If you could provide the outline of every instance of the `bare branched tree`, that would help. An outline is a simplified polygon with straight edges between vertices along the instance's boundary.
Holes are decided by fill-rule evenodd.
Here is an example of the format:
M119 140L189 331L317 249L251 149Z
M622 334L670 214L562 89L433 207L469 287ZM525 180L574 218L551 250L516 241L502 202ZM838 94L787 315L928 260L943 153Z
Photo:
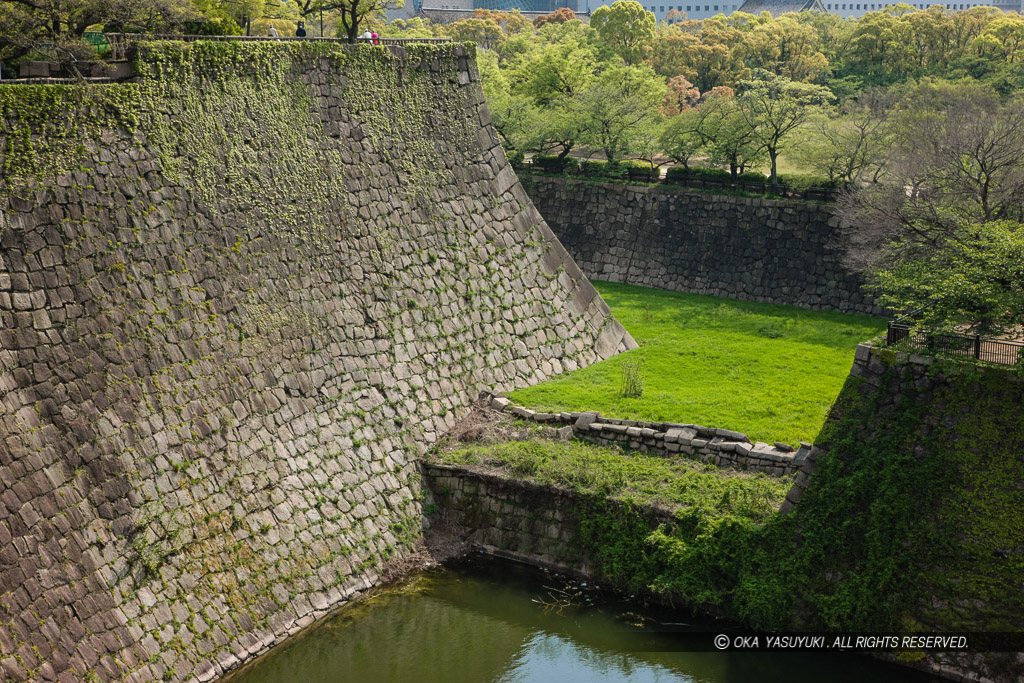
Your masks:
M869 269L886 265L879 260L909 259L957 239L962 226L1005 219L1022 220L1024 209L1024 100L1018 99L1003 104L992 90L980 85L924 82L906 94L890 120L893 132L891 158L875 182L865 184L848 195L840 204L840 214L848 226L849 262L858 268Z

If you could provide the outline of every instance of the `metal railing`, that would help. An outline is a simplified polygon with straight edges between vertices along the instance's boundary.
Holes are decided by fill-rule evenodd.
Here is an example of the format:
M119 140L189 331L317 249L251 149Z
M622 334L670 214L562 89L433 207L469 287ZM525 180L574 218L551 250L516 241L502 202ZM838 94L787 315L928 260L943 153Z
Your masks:
M516 164L517 170L523 169L567 177L581 177L599 180L626 180L634 182L654 183L705 190L735 190L761 194L770 194L780 198L797 199L832 203L836 201L841 190L826 188L817 188L797 189L784 184L774 185L768 182L737 180L721 178L708 178L696 175L670 176L660 177L660 169L628 168L622 176L612 177L583 167L570 170L544 166L527 161Z
M129 47L136 43L145 41L168 40L188 42L207 41L305 41L330 42L347 44L349 39L332 37L258 36L189 35L185 34L141 34L107 33L103 35L110 46L113 59L125 59ZM379 45L402 45L412 43L442 43L451 42L452 38L390 38L378 37L377 39L367 38L358 38L357 43L371 43Z
M698 176L677 176L665 178L662 182L666 184L699 189L721 189L736 190L762 194L772 194L779 197L813 201L834 202L838 196L840 190L825 188L813 188L799 189L783 184L773 185L767 182L710 178L705 178Z
M972 358L983 361L1005 365L1014 365L1024 360L1024 342L988 338L977 335L961 335L950 333L930 333L914 329L912 326L895 322L889 322L887 334L887 346L900 349L921 351L925 353L964 358Z

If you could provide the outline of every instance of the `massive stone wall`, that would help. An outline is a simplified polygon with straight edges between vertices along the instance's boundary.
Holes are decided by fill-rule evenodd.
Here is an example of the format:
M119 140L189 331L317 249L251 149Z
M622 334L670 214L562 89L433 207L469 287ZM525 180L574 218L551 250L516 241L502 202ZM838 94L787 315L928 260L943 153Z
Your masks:
M877 314L885 312L861 289L862 279L841 264L837 233L839 222L830 205L714 194L667 187L643 187L529 175L526 184L532 200L565 246L589 278L762 302L793 305L812 309Z
M455 45L398 48L270 43L146 43L139 48L133 82L96 86L0 86L0 372L0 664L4 680L210 680L375 583L388 560L401 557L421 534L421 486L412 461L485 389L519 387L612 355L634 344L539 216L504 159L482 97L471 48Z
M1024 423L1019 406L1024 402L1024 379L1011 368L942 359L863 344L858 347L849 378L783 506L797 530L795 552L817 553L817 560L802 566L803 587L786 598L818 606L839 629L900 630L923 633L967 633L972 652L915 652L902 658L953 680L1019 681L1024 674L1024 656L1019 651L1024 624L1024 581L1020 572L1024 542L1018 511L1024 506ZM985 639L985 635L1008 633L1014 637Z

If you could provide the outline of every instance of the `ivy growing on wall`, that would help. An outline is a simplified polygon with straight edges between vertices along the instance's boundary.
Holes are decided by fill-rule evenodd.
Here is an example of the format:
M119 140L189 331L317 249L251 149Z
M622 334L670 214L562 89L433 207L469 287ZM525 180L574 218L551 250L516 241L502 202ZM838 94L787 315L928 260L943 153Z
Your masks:
M583 507L585 539L610 577L630 586L666 592L706 610L763 629L828 629L838 631L1021 631L1024 612L1024 525L1018 512L1024 507L1024 421L1018 409L1024 399L1024 385L1003 369L980 373L953 363L932 366L930 378L904 364L886 367L878 388L851 377L816 442L828 445L809 488L792 514L775 516L763 524L727 515L680 514L677 522L652 531L638 510L591 501ZM989 669L1015 679L1023 673L1020 662L997 654L989 656Z

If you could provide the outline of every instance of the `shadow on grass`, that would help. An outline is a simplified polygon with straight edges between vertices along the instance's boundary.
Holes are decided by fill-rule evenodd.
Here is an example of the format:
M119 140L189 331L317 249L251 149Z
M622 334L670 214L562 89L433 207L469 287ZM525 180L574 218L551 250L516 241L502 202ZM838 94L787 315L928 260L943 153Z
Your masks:
M885 330L885 318L865 315L807 310L790 306L750 302L705 295L669 291L611 282L593 281L594 285L612 308L617 318L641 343L655 341L657 336L675 329L686 330L704 329L721 333L768 339L784 338L788 340L845 350L850 348L851 340L867 341Z

